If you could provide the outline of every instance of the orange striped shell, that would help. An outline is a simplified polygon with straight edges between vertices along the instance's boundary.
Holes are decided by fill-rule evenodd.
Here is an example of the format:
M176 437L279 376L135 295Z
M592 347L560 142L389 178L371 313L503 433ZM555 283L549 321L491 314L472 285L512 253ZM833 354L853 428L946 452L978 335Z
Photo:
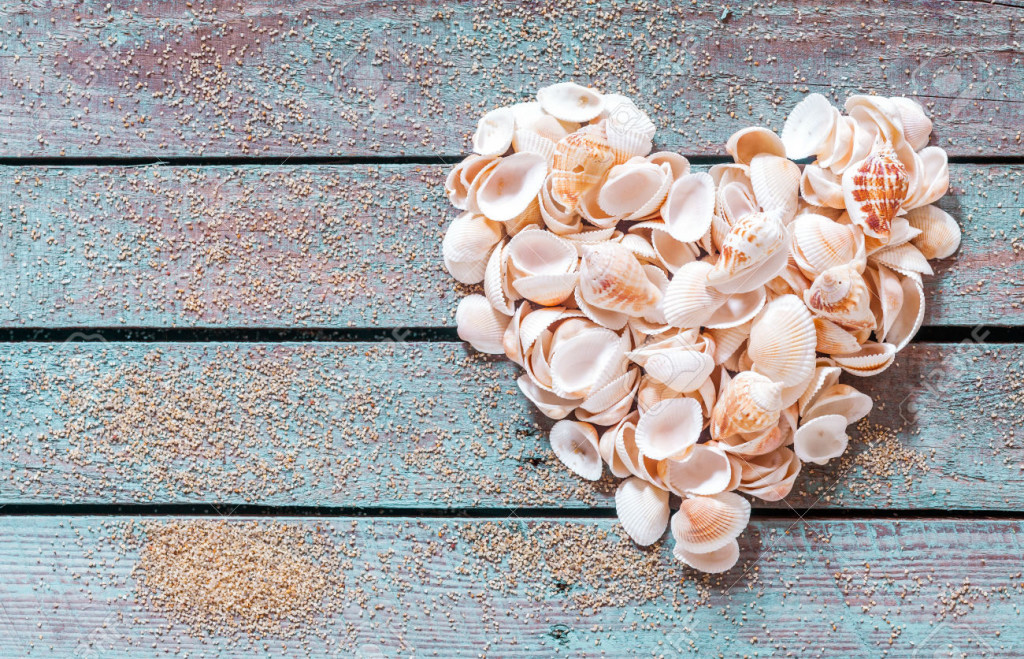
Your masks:
M846 207L852 221L863 229L866 235L879 239L883 244L888 242L892 219L897 215L909 192L909 175L907 169L900 161L890 144L884 142L868 157L843 173L843 190Z

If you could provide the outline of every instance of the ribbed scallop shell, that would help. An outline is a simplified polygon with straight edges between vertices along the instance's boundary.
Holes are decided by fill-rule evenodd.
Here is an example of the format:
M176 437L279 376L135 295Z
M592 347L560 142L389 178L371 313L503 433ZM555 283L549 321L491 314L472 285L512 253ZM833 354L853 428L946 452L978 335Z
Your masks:
M844 354L859 350L860 345L855 336L839 325L825 318L818 316L813 319L816 331L816 351L825 354Z
M456 311L456 319L458 334L461 339L471 344L477 351L489 354L504 354L503 336L511 318L495 310L484 296L476 294L464 297L460 302Z
M699 496L683 500L677 513L672 516L671 523L672 534L678 546L688 552L703 554L720 549L739 536L748 524L751 510L750 503L743 497L730 491L710 496Z
M563 464L574 473L587 480L595 481L600 479L602 472L602 463L598 448L598 436L593 424L574 421L562 420L553 425L549 434L549 438L552 450Z
M890 144L880 144L876 150L864 160L846 170L843 175L843 189L845 205L852 221L863 229L865 234L878 239L884 243L888 241L891 221L896 216L908 194L909 179L906 167L902 164Z
M844 453L847 447L849 438L846 433L847 419L843 416L835 414L816 417L803 423L794 435L794 451L801 461L824 465L831 459L838 457Z
M872 376L882 372L894 362L897 350L893 344L869 342L864 344L859 352L843 355L834 355L833 358L838 366L848 373L862 377Z
M765 430L778 422L783 405L781 396L784 385L774 382L765 376L745 370L732 379L715 405L711 420L711 433L714 438L724 437L739 433L753 433Z
M590 304L599 308L639 317L650 306L658 303L661 299L661 292L647 277L641 264L629 250L615 243L609 243L599 247L589 248L585 250L581 266L580 291L584 299Z
M820 215L809 213L798 215L789 227L792 234L792 255L797 265L806 276L813 279L830 268L846 264L852 261L856 255L858 246L853 226L840 224Z
M843 416L846 420L847 425L855 423L869 414L873 406L873 400L850 385L842 384L834 384L820 394L813 404L809 406L802 418L806 421L821 416L836 414Z
M786 156L795 160L818 154L831 134L838 114L827 98L820 94L815 93L809 95L794 107L785 122L781 136L782 141L786 148Z
M473 152L486 156L499 156L504 154L512 143L515 126L514 115L510 108L498 108L485 114L479 121L475 132L472 138Z
M651 164L645 160L640 159L612 167L597 196L597 204L608 214L630 220L643 218L657 211L661 206L672 184L671 168Z
M666 320L670 325L681 328L689 328L702 326L709 320L717 308L725 302L726 296L707 285L707 276L713 266L703 261L694 261L683 266L675 273L665 292L663 303L663 308Z
M872 254L868 262L884 265L905 275L913 273L930 275L935 273L928 261L916 246L910 243L905 243L897 245L886 247Z
M617 515L622 526L633 541L642 546L653 544L662 536L668 524L670 511L669 506L668 493L637 477L631 477L621 482L617 488L615 498Z
M750 179L756 202L767 213L778 213L784 223L789 222L797 211L801 178L800 166L784 157L767 154L761 154L754 157L750 164Z
M699 403L689 398L675 398L660 402L641 415L636 428L636 445L643 454L655 460L681 457L697 442L703 425L703 416Z
M855 266L841 265L827 270L817 277L809 290L805 292L805 303L813 312L849 329L872 329L876 323L871 308L871 294L867 284Z
M900 118L903 129L903 137L916 152L927 145L932 129L932 123L925 113L921 105L912 99L905 97L890 97L889 100L896 109Z
M793 295L784 295L769 302L753 322L748 345L748 354L758 372L788 387L804 382L814 372L817 334L811 314L801 300Z
M658 465L658 472L665 486L678 495L683 496L692 494L701 495L713 495L725 491L732 483L732 464L727 455L721 448L708 444L698 444L691 447L682 459L661 461Z
M442 241L442 252L445 263L450 266L449 270L458 279L464 283L478 283L482 280L488 259L495 246L502 238L502 226L498 223L489 220L484 216L471 213L462 213L451 222ZM457 264L466 264L463 268Z
M908 211L907 218L911 226L920 230L921 234L910 241L916 247L927 260L948 258L959 248L961 240L961 229L954 218L943 210L933 205L928 205Z

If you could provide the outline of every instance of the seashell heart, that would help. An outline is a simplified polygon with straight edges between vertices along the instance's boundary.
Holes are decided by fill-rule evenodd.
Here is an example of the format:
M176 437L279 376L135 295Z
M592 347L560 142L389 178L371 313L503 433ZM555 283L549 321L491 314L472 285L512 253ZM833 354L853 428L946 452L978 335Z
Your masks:
M442 264L458 282L483 288L462 298L455 313L459 336L481 354L504 354L524 370L516 385L542 414L555 421L549 435L552 452L569 471L585 481L601 480L605 469L621 481L615 493L616 510L625 533L639 545L654 545L670 530L676 559L701 572L727 572L741 559L739 539L750 518L750 497L775 502L789 495L805 464L826 465L856 443L848 428L869 416L874 401L840 378L867 378L890 367L924 322L929 260L954 257L962 236L957 221L936 204L949 187L948 159L941 147L929 146L932 124L921 106L911 99L855 95L839 110L820 94L811 94L793 108L780 134L758 125L740 129L723 146L734 161L694 172L685 156L653 149L657 128L644 102L568 81L539 89L536 100L500 106L482 115L471 138L473 153L453 168L444 183L445 194L458 212L442 237Z

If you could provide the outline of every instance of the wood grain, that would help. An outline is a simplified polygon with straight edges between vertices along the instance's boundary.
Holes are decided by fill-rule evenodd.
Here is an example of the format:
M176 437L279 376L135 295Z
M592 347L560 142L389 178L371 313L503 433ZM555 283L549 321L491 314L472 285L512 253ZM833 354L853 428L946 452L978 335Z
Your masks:
M540 519L443 520L439 519L287 518L261 523L296 525L333 539L346 558L344 591L335 595L351 604L296 638L251 641L237 636L192 636L184 626L143 604L133 570L147 537L146 525L160 525L168 520L22 517L0 519L0 592L3 604L0 656L163 657L166 652L211 657L251 656L257 653L323 656L680 656L848 655L852 656L1019 656L1024 649L1020 631L1022 530L1020 521L757 519L741 538L740 565L714 578L699 577L673 561L669 541L646 551L622 540L614 520Z
M226 511L243 504L356 508L614 508L615 478L589 484L565 470L549 449L546 432L550 422L532 409L513 383L519 368L503 359L484 359L462 344L433 343L271 344L153 344L87 342L78 344L0 344L0 415L2 419L0 504L216 503ZM807 464L792 495L775 508L1012 510L1024 505L1024 453L1014 429L1024 422L1020 407L1024 353L1019 345L913 344L885 373L873 378L844 378L877 400L869 422L879 427L857 434L842 461L822 467Z
M661 123L659 145L689 153L721 153L729 133L755 122L778 128L791 108L808 92L824 92L839 101L856 92L915 96L936 117L936 141L956 155L1023 154L1019 43L1024 17L1011 3L927 1L911 3L823 3L812 1L723 7L719 2L623 4L577 0L556 5L423 1L401 4L347 0L327 5L304 0L285 6L267 1L198 3L179 0L112 6L102 0L51 1L43 3L11 2L0 8L3 73L0 79L0 156L94 157L409 155L459 154L467 149L467 137L485 107L532 97L539 86L569 78L636 95Z
M452 327L454 307L465 292L443 269L439 247L447 223L455 214L441 190L445 167L418 165L352 165L280 167L5 168L0 202L0 325L11 327ZM952 191L940 204L960 220L964 228L963 248L952 258L936 263L937 275L927 278L927 325L1024 325L1024 276L1021 269L1024 168L1012 165L953 165Z

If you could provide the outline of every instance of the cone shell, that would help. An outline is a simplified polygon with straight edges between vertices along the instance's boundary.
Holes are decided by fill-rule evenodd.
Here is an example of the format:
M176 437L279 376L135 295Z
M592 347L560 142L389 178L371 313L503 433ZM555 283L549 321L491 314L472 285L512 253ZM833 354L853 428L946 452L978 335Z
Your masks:
M697 442L703 423L703 415L699 404L691 398L676 398L659 402L641 415L636 428L636 446L644 455L656 460L681 457Z
M911 226L920 230L921 234L910 241L921 253L927 260L948 258L959 248L961 240L961 229L953 217L933 204L908 211L907 218Z
M755 366L757 372L790 387L807 380L814 371L817 339L816 329L810 313L801 300L793 295L783 295L767 304L753 323L748 344L748 354Z
M804 462L811 462L821 465L827 464L830 459L838 457L844 453L847 447L849 438L846 433L847 419L843 416L835 414L820 416L804 422L796 432L794 438L794 450L798 458Z
M891 146L887 144L880 144L875 152L844 172L842 181L845 205L853 223L861 227L866 235L888 242L891 222L900 210L908 192L909 179L906 167L900 162Z
M849 329L870 329L874 327L875 319L871 309L871 293L866 283L855 266L843 265L826 270L814 280L811 287L805 294L805 303L811 311Z
M565 466L573 472L586 480L595 481L600 479L602 471L601 457L598 450L598 436L593 424L564 420L556 423L552 428L549 436L552 450Z
M648 278L641 264L629 250L617 244L609 243L599 247L585 249L580 275L580 291L584 299L595 307L639 317L650 306L658 303L661 299L661 292Z
M595 90L570 82L566 82L550 85L540 89L537 94L537 99L544 111L562 121L575 122L587 122L597 117L604 110L604 101L602 95Z
M774 382L765 376L749 371L743 371L733 378L722 394L715 406L711 421L711 431L714 438L724 437L739 433L754 433L766 430L777 423L783 406L781 397L783 384Z
M500 313L493 308L484 296L476 294L464 297L460 302L456 311L456 319L458 334L461 339L471 344L477 351L489 354L504 354L503 337L510 320L509 316Z
M617 488L615 497L617 514L621 524L633 541L642 546L648 546L660 539L669 523L669 508L668 493L637 477L631 477L621 482Z
M671 517L671 531L677 545L686 551L698 554L704 554L724 547L741 534L748 524L751 510L750 503L743 497L731 492L725 492L711 496L699 496L683 500L677 513Z

